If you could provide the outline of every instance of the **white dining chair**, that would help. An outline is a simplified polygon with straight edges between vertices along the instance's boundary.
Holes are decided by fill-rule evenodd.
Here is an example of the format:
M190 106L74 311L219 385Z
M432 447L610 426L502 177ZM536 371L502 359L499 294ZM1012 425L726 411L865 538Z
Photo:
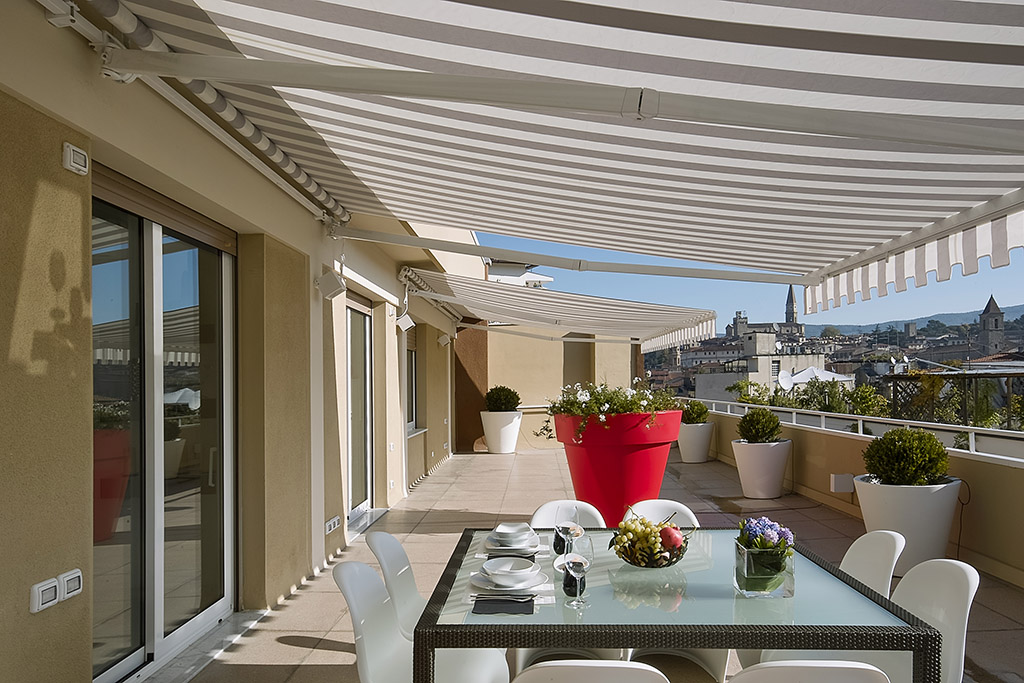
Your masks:
M669 683L669 679L654 667L636 662L575 660L559 660L534 664L515 677L514 683Z
M399 541L391 534L384 532L371 532L366 535L366 541L368 546L380 565L385 585L395 607L400 630L405 637L411 641L413 637L413 631L427 602L418 591L413 571L407 555Z
M794 660L792 661L760 663L744 669L733 676L730 683L890 683L889 679L883 671L869 664L852 661L828 661Z
M889 597L895 565L906 544L905 538L897 532L885 530L876 530L865 534L856 539L847 551L838 567L882 595Z
M519 648L515 651L514 662L514 673L518 673L542 659L561 658L576 658L582 661L594 660L609 661L620 661L625 657L622 649L586 648L565 647L563 648ZM593 504L571 499L562 499L547 502L538 507L533 514L530 525L535 528L553 528L557 522L556 517L559 507L568 504L576 505L579 524L585 528L594 529L605 529L607 525L602 515Z
M657 649L644 648L636 650L627 650L626 659L639 659L652 655L660 655L667 654L691 660L697 664L719 683L724 683L728 667L729 649ZM675 513L671 520L676 526L700 528L700 523L691 509L681 502L669 499L649 499L631 505L632 512L643 516L651 521L659 523ZM628 509L622 521L626 520L632 515Z
M607 527L605 520L596 507L589 503L583 501L568 499L563 499L546 502L536 509L531 519L530 526L536 528L553 528L558 520L555 519L559 506L565 504L573 504L577 506L578 520L579 524L585 528L596 529L602 529Z
M641 516L655 523L660 523L671 516L670 522L680 527L700 528L700 525L696 515L689 507L682 503L671 499L649 499L632 504L630 508L634 514ZM628 508L622 520L625 521L632 516Z
M949 559L935 559L926 561L911 568L893 591L891 600L940 631L942 637L941 654L941 683L962 683L967 624L971 605L978 588L980 578L977 571L966 563ZM870 663L882 669L894 683L909 683L912 679L912 655L906 652L872 651L817 651L765 650L761 661L783 661L791 659L832 659L853 660Z
M404 637L399 627L394 604L382 580L370 566L360 562L342 562L333 569L333 575L348 604L354 630L356 650L356 662L360 683L399 683L412 681L412 643ZM453 649L439 648L435 654L436 680L454 683L509 683L509 672L504 651L492 649Z
M841 569L882 595L889 597L893 573L896 563L906 543L905 538L897 532L885 530L878 530L866 533L857 538L848 549L839 565ZM737 657L741 666L745 667L755 664L763 659L762 650L737 650Z

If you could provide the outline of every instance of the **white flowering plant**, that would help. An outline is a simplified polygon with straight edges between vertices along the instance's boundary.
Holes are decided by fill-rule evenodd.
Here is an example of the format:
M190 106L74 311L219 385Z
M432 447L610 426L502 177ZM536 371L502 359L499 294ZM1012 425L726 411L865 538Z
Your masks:
M604 383L598 385L590 382L573 384L564 386L558 398L550 401L547 412L549 416L560 414L578 416L583 418L577 431L577 439L590 422L590 416L594 416L598 422L605 422L608 415L650 413L652 421L656 412L680 409L676 397L666 390L652 390L646 380L638 377L634 379L630 387L610 387ZM550 417L535 435L552 438L554 434Z

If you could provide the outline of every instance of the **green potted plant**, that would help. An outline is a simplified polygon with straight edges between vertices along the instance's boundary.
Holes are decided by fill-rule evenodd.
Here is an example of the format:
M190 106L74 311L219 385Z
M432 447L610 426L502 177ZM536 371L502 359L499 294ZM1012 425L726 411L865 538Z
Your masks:
M714 423L708 421L709 410L705 404L698 400L687 400L682 407L682 418L679 435L677 440L681 463L702 463L707 461L714 429Z
M551 402L548 412L554 420L556 438L564 445L576 498L595 505L610 525L622 519L628 506L639 501L659 497L670 446L678 437L681 414L674 396L666 391L654 391L639 377L628 387L612 387L590 383L564 386L558 399Z
M769 408L753 407L739 420L738 429L740 439L731 441L744 497L756 499L766 499L777 498L782 495L785 472L791 450L792 442L787 439L781 439L781 426L778 418Z
M519 394L514 390L506 386L499 385L491 388L484 397L487 410L480 413L486 442L490 453L515 453L523 413L517 409L521 401Z
M867 473L854 478L855 488L867 531L883 529L900 532L906 539L906 545L896 565L895 575L901 576L912 567L926 560L945 557L961 481L948 475L949 461L945 446L934 434L918 429L896 428L870 442L863 453Z

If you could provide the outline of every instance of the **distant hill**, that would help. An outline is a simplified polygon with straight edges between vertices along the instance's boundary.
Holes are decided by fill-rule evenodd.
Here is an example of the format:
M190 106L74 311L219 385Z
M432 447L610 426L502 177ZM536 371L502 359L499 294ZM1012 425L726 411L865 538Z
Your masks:
M979 315L983 309L973 311L954 313L942 313L929 315L911 319L892 320L877 323L878 328L885 331L890 325L899 330L903 329L905 322L916 322L919 328L924 327L928 321L934 319L951 326L976 322ZM876 323L851 325L839 324L834 325L844 334L870 333L875 329ZM1002 308L1007 322L1024 315L1024 304ZM819 336L823 328L827 326L822 324L805 324L806 336L811 337Z

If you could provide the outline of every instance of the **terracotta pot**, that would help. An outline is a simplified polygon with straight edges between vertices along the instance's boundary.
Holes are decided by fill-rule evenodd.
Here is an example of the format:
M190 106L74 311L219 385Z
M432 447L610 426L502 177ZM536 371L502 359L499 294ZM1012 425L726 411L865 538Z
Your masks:
M126 490L131 471L131 451L130 432L126 430L94 429L94 446L93 450L94 468L94 505L93 536L94 542L107 540L113 535L123 504Z
M609 415L604 423L592 415L580 437L576 436L582 417L556 414L554 418L557 439L564 445L576 498L596 506L609 526L615 526L623 517L628 506L642 500L658 498L671 445L678 437L682 411L665 411L654 414L653 421L650 413Z

